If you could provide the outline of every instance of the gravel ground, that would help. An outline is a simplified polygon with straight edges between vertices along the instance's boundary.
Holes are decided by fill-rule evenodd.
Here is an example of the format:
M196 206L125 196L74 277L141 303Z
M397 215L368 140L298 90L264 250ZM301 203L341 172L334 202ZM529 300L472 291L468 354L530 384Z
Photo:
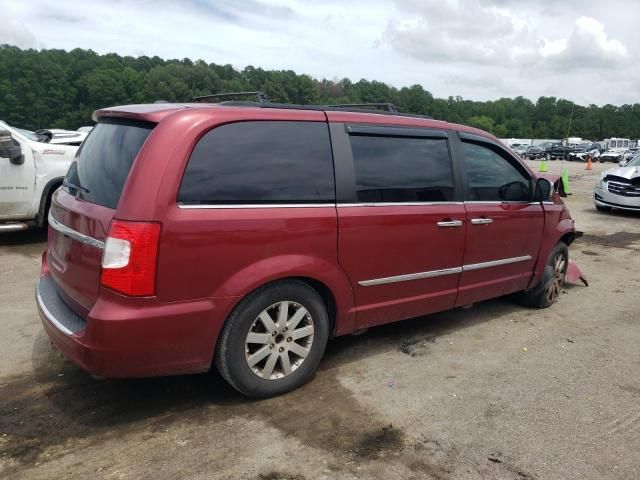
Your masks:
M559 303L546 310L525 309L506 297L474 306L373 329L363 336L339 338L331 343L318 375L299 391L270 400L250 401L235 393L215 374L123 381L95 380L64 360L50 347L34 308L33 290L44 245L43 235L36 232L0 237L0 477L10 479L212 479L464 479L640 479L640 301L636 293L640 284L640 215L596 212L590 197L597 173L610 165L596 164L591 173L581 164L569 163L573 195L566 200L584 237L571 247L571 253L590 280L590 287L568 285ZM559 172L560 162L550 162L550 172Z

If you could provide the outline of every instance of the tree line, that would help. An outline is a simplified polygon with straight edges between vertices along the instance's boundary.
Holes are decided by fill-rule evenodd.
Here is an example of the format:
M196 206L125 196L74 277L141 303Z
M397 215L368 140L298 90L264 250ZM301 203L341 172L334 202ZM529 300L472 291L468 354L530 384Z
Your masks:
M640 139L640 104L616 106L575 105L568 100L554 97L541 97L535 102L520 96L484 102L467 100L460 97L436 98L420 85L398 88L373 80L324 79L320 80L289 70L267 70L250 66L238 71L231 66L184 59L165 60L158 57L135 57L112 54L100 55L90 50L24 50L10 45L0 45L0 118L10 124L27 129L50 128L75 129L80 126L91 124L91 113L98 108L115 105L153 102L159 100L180 102L189 101L195 96L224 92L263 90L273 102L309 104L367 103L392 102L403 112L428 115L434 118L475 126L491 132L501 138L540 138L561 139L569 135L595 140L616 136Z

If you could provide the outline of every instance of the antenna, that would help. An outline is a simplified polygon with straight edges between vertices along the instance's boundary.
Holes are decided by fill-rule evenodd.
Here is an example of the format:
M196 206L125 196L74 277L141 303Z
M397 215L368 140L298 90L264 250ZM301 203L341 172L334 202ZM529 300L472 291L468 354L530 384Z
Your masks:
M569 121L566 138L566 142L568 146L568 139L569 137L572 120L573 115L574 111L575 104L576 103L572 102L572 108L570 116Z

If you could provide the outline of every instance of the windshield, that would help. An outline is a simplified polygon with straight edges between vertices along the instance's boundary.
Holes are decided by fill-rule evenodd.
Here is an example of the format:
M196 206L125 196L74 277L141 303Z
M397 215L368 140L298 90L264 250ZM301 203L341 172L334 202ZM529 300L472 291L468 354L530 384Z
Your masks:
M637 155L624 166L626 167L635 167L640 166L640 155Z
M30 140L35 141L39 141L38 137L36 136L34 132L28 130L17 128L14 127L14 129L24 136Z
M12 130L18 131L17 132L30 140L35 141L39 141L37 137L34 132L27 130L14 127L10 127L9 125L2 121L0 121L0 127L5 126L3 127L14 129Z

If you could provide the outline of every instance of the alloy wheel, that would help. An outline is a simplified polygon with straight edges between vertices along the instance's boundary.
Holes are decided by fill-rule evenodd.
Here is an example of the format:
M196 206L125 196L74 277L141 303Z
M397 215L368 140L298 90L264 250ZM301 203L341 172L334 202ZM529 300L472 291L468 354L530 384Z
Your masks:
M288 376L301 366L310 352L314 337L314 326L312 317L308 310L301 304L293 301L280 301L263 310L254 321L250 328L245 341L245 356L248 366L256 376L268 380L276 380Z
M545 296L549 303L551 304L556 302L560 295L565 279L567 267L567 261L565 257L562 253L557 253L553 261L553 278L545 290Z

